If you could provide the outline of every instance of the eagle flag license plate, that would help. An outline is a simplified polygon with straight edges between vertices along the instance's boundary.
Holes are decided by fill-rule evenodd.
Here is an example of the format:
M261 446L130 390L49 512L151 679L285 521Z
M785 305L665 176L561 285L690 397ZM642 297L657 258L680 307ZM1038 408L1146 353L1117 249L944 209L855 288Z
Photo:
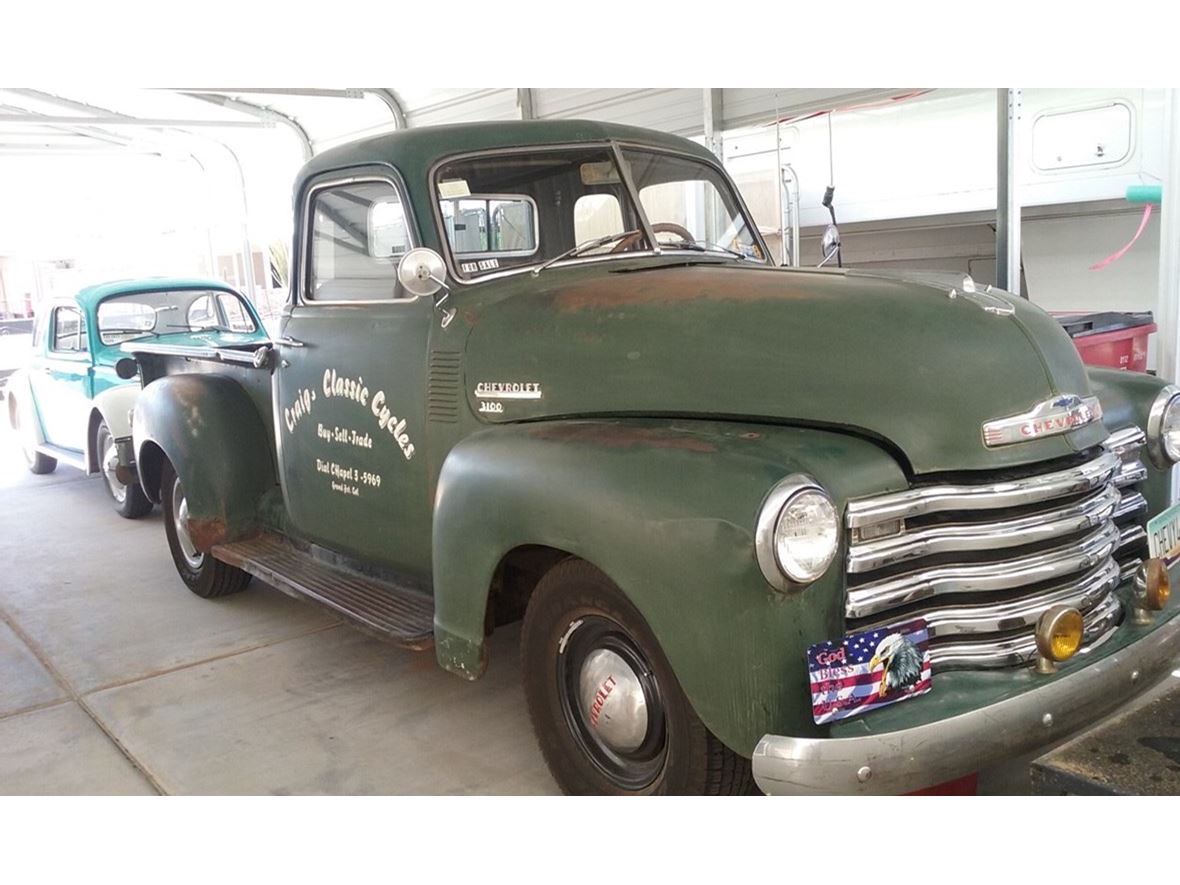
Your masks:
M917 618L906 622L854 634L810 646L807 653L813 716L818 725L865 713L877 708L924 694L931 690L931 667L927 624L923 618Z

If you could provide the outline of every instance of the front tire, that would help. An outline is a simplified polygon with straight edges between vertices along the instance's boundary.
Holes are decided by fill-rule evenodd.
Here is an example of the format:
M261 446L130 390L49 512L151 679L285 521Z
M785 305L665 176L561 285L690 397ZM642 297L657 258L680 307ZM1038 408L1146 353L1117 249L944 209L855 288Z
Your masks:
M170 462L164 461L161 473L161 499L168 542L174 563L181 578L191 591L202 598L216 598L245 590L252 577L249 573L217 560L210 554L197 549L189 533L187 502L183 487Z
M128 519L137 519L149 513L153 506L137 481L125 486L117 477L118 457L115 441L104 420L98 426L95 436L95 446L99 467L104 479L107 490L113 500L116 512L121 516Z
M708 731L691 707L651 631L633 605L607 577L587 562L571 558L560 563L541 579L530 598L523 625L521 647L524 688L534 732L552 775L565 793L627 795L658 794L740 794L754 791L749 761L733 752Z

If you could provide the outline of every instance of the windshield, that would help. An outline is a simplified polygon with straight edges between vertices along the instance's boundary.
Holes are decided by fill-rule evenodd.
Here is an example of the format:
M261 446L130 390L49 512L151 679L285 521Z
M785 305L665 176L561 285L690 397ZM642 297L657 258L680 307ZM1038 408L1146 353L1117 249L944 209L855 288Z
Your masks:
M130 293L105 299L98 305L97 314L98 334L103 345L111 345L141 337L207 330L249 333L256 331L255 324L241 297L234 293L222 290L166 290Z
M615 152L606 146L568 149L538 149L460 159L440 167L435 178L439 211L455 270L461 279L474 279L503 271L595 256L652 252L639 212L617 164ZM702 161L650 150L626 149L622 152L661 250L686 250L762 260L762 252L725 177Z

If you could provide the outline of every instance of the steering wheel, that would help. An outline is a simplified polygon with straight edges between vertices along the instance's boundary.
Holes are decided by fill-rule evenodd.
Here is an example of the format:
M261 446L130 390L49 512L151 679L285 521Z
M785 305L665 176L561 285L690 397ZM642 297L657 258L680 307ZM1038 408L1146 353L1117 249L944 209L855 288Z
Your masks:
M661 222L651 225L652 234L656 234L665 232L674 234L685 243L695 243L695 238L686 228L678 224L670 222ZM642 231L636 231L635 233L623 239L611 250L611 254L622 252L631 248L643 235Z

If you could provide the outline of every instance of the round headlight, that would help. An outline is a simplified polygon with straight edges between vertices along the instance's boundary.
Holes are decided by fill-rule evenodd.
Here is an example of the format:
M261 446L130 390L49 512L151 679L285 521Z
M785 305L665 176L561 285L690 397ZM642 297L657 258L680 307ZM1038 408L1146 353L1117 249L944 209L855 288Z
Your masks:
M1148 416L1147 439L1147 448L1150 459L1157 468L1167 469L1180 460L1180 389L1170 385L1160 391L1152 405Z
M839 522L835 508L829 496L813 479L795 474L780 482L769 494L760 513L756 533L756 551L763 574L772 585L784 591L795 585L810 583L822 576L834 559L839 543Z

